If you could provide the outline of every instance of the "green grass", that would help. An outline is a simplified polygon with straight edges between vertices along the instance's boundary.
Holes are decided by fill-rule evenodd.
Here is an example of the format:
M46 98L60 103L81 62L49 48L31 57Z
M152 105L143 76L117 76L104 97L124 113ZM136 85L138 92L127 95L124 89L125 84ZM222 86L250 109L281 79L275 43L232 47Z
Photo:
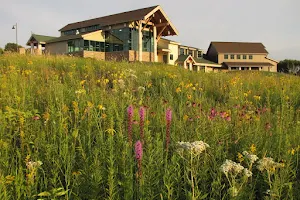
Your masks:
M0 199L217 199L297 199L300 191L299 157L300 149L300 77L281 74L245 71L233 73L199 73L186 71L178 67L155 64L119 62L101 62L90 59L63 57L37 57L14 55L1 55L0 60ZM233 178L236 187L232 186L220 168L227 158L253 170L250 179L240 174ZM260 172L255 162L251 168L244 157L240 157L243 151L251 152L260 158L271 157L277 162L285 166ZM138 167L134 152L134 143L140 139L139 112L140 107L146 108L142 165L142 176L138 176ZM199 155L187 151L179 153L177 141L192 142L202 140L211 146ZM166 130L166 113L167 108L172 108L171 137L169 151L165 152ZM133 145L128 142L128 124L127 109L130 104L134 106ZM213 108L219 113L215 117L210 116ZM232 195L233 188L240 188L237 195ZM219 112L226 112L223 119Z

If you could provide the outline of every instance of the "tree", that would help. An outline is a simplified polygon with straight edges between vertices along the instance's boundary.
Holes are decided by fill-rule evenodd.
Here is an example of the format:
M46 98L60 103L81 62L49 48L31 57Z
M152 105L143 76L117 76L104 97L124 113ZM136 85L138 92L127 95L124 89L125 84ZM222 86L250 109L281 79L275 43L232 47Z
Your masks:
M1 47L0 50L0 55L4 53L4 51Z
M4 51L17 52L17 44L13 43L7 43L5 46L5 47ZM18 47L21 48L23 47L19 45Z
M278 71L281 72L295 74L299 74L300 72L300 61L296 60L292 60L286 59L287 60L280 61L278 64Z

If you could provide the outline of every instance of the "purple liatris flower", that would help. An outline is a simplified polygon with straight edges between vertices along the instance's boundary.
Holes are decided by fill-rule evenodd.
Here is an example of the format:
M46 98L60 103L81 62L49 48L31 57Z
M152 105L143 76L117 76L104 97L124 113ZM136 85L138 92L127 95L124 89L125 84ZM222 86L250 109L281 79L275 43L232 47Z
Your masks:
M128 139L130 144L132 144L132 132L133 116L133 110L134 110L132 105L130 105L127 110L128 120Z
M172 111L169 107L166 112L166 120L167 122L172 120Z
M140 107L139 112L140 120L143 121L145 120L145 108L144 107Z
M135 144L135 156L137 160L142 160L143 152L142 144L140 140L138 140Z
M166 151L168 152L169 145L170 141L170 131L172 116L172 111L169 107L166 112Z
M144 107L140 107L139 111L140 121L140 137L142 141L143 145L144 143L144 129L145 113L145 109Z
M142 176L142 160L143 152L142 143L139 139L135 144L135 156L137 161L138 167L138 177L141 178Z

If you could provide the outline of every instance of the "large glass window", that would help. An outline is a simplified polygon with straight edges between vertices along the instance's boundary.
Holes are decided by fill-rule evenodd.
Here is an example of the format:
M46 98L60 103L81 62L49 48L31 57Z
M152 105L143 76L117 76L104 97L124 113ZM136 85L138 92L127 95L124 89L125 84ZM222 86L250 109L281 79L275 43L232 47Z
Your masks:
M253 59L253 55L249 55L249 59L252 60Z
M241 55L237 55L237 59L241 59Z
M232 59L235 59L235 55L230 55L231 60Z
M67 43L68 47L68 51L69 53L74 52L82 51L83 49L83 47L84 43L82 39L78 39L74 40L69 40Z
M247 55L243 55L243 59L247 59Z
M226 53L224 56L224 59L228 59L228 55Z
M83 49L87 51L91 51L104 52L105 50L105 43L103 42L94 41L84 40L84 45Z
M181 48L180 49L180 55L184 55L185 51L185 49Z

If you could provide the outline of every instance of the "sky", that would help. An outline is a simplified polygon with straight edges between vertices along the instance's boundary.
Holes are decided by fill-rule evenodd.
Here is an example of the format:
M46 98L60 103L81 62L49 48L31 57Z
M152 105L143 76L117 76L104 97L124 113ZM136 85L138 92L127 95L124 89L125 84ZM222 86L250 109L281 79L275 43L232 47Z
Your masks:
M285 59L296 59L300 60L300 14L299 10L300 4L300 0L205 0L154 0L150 1L142 0L34 0L0 0L0 21L1 27L0 38L0 47L4 47L7 42L16 42L16 31L11 28L14 24L18 23L18 43L24 47L31 34L32 33L53 36L59 36L58 30L69 23L95 18L103 16L156 5L161 5L163 9L180 34L168 38L179 42L184 45L188 45L207 50L211 41L250 42L261 42L265 45L270 57L279 61Z

